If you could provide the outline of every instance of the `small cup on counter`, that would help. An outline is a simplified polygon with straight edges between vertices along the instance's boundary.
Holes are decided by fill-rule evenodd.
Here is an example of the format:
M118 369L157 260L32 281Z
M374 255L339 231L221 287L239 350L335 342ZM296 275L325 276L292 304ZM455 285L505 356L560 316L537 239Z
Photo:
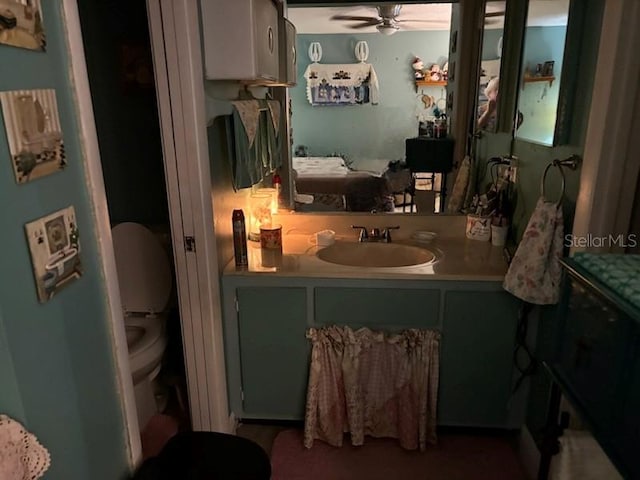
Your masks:
M316 246L323 247L332 245L335 241L335 231L331 230L321 230L323 231L316 232L313 237L313 242Z
M497 246L505 246L509 227L510 226L506 225L502 226L491 224L491 241L492 245Z
M283 253L282 244L282 226L273 224L274 225L262 225L260 228L261 262L263 267L276 267L281 266Z

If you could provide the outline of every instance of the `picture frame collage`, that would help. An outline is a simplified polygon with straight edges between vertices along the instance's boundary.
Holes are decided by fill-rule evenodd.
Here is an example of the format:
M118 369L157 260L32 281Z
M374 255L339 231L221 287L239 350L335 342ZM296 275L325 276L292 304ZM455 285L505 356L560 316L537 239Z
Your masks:
M20 186L65 170L68 161L65 151L63 131L58 109L56 90L51 88L17 89L0 92L0 110L11 166L16 183ZM50 300L63 288L82 276L83 268L80 256L80 236L74 205L48 213L23 225L30 254L38 302L44 303ZM18 48L26 50L23 55L46 54L46 37L40 0L0 0L0 48ZM6 163L2 168L10 168Z

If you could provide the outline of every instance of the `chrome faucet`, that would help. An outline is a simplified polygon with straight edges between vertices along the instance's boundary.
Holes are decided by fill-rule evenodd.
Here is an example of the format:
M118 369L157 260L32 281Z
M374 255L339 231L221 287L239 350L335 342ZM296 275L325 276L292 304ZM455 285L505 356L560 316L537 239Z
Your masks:
M368 232L367 227L362 226L352 225L352 228L356 229L360 229L359 237L358 242L374 242L391 243L392 239L391 238L390 230L395 229L399 229L399 226L385 227L381 232L379 228L371 228Z

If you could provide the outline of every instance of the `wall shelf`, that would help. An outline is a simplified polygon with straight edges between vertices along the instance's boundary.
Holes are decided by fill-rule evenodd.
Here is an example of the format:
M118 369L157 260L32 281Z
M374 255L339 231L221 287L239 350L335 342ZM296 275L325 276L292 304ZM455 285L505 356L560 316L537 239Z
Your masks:
M423 80L417 80L416 79L415 84L416 92L421 86L422 88L427 87L442 87L447 85L447 81L429 81L425 79L421 79Z
M538 77L524 77L523 82L524 84L528 83L543 82L549 82L549 86L552 86L553 81L555 80L555 76L542 76Z

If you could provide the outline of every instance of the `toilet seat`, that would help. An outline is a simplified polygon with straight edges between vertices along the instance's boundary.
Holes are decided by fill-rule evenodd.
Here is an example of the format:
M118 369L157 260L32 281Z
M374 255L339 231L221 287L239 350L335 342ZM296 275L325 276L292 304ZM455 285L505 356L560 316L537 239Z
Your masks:
M153 233L145 227L139 224L131 222L125 222L115 226L112 230L113 241L122 306L124 313L155 314L163 311L168 302L172 285L172 277L168 259L166 253Z

